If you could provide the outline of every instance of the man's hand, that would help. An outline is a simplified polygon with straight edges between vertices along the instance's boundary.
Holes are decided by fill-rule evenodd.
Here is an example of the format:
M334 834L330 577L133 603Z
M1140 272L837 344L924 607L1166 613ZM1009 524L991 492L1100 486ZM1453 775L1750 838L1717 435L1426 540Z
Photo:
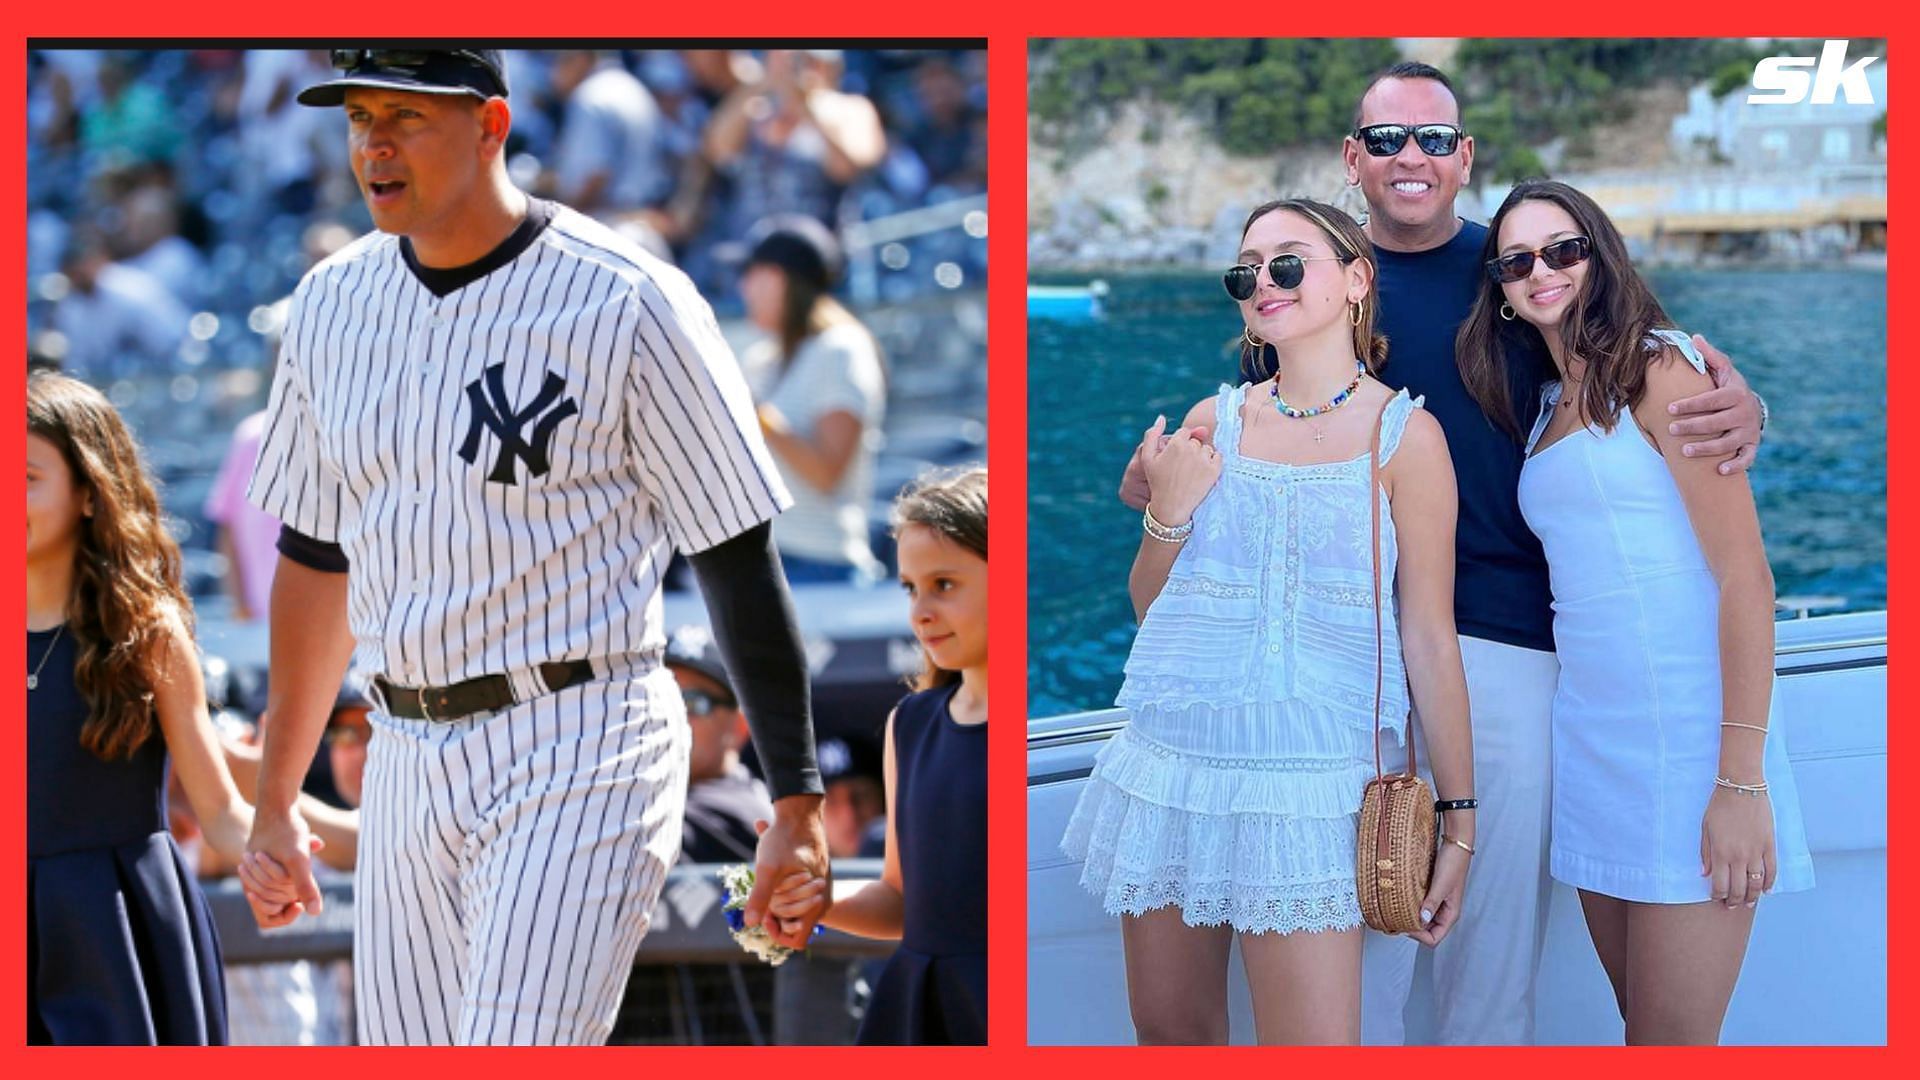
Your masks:
M256 807L252 829L238 873L246 889L257 922L262 929L289 924L303 912L320 915L324 902L312 872L311 853L317 847L298 809L271 810ZM280 906L276 893L285 890L290 879L295 900Z
M1716 388L1673 402L1668 411L1678 418L1669 424L1669 434L1684 436L1709 435L1705 441L1685 443L1683 453L1690 457L1728 456L1717 468L1725 476L1751 468L1761 437L1759 403L1744 377L1734 368L1732 360L1697 333L1691 338L1706 360Z
M1123 475L1118 495L1123 504L1136 511L1144 511L1152 495L1145 468L1145 450L1150 443L1157 449L1162 449L1173 436L1165 431L1167 421L1163 414L1145 432L1141 441L1136 447ZM1204 425L1197 425L1189 429L1189 436L1210 446L1211 430Z
M797 949L806 949L814 926L831 906L831 865L822 816L823 797L818 795L793 795L776 800L774 822L755 822L760 834L755 863L755 884L743 912L745 925L752 927L767 921L766 931L776 943ZM795 874L805 874L826 884L812 904L792 918L766 919L777 886Z

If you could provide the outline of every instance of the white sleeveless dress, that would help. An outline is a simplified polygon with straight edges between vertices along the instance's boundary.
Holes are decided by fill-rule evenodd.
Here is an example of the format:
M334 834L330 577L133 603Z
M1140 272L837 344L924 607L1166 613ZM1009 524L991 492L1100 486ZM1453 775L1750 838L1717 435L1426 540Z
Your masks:
M1346 929L1362 924L1354 886L1357 814L1365 782L1374 775L1375 624L1373 610L1369 454L1335 463L1294 466L1245 457L1239 451L1244 386L1220 389L1215 444L1224 458L1221 479L1194 513L1195 527L1135 636L1118 702L1131 722L1103 748L1061 843L1066 854L1086 860L1082 881L1110 914L1136 914L1174 904L1188 925L1228 925L1247 933ZM1381 715L1388 745L1402 739L1409 699L1391 595L1397 545L1386 497L1380 492L1383 571L1384 690ZM1381 442L1382 465L1391 459L1416 402L1401 390L1384 408Z
M1629 409L1622 407L1612 433L1587 427L1533 452L1559 398L1560 383L1547 384L1520 481L1519 508L1544 547L1550 571L1559 677L1552 713L1552 811L1550 872L1559 882L1620 899L1652 903L1690 903L1710 899L1710 879L1701 876L1701 823L1718 771L1722 719L1717 586L1666 461L1642 436ZM1777 893L1811 888L1813 871L1787 755L1787 732L1777 716L1771 719L1762 762L1776 829ZM1706 364L1685 333L1656 329L1657 343L1673 345L1702 373Z

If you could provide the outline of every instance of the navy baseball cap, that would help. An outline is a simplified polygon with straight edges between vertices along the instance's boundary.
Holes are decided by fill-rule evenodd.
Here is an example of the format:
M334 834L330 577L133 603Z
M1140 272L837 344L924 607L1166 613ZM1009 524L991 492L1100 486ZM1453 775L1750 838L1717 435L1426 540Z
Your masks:
M677 628L669 635L664 661L667 665L684 667L715 682L731 696L734 692L723 659L710 631L704 626L689 624Z
M811 281L820 289L831 287L838 280L842 267L841 248L832 231L816 219L800 214L781 214L762 219L753 226L746 239L749 250L743 265L766 264L776 266L794 276Z
M504 61L500 50L441 50L394 48L330 49L331 64L342 73L336 78L302 90L296 99L301 105L335 108L343 103L348 87L373 87L446 95L469 94L481 99L509 96Z

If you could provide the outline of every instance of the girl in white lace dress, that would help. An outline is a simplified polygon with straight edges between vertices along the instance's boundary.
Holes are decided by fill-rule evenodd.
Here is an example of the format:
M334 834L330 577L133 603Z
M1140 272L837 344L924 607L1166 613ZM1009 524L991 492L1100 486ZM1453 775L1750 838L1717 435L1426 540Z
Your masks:
M1261 1043L1351 1043L1359 1040L1361 919L1354 888L1357 814L1364 784L1374 773L1376 655L1369 445L1378 424L1381 462L1382 718L1388 740L1404 739L1411 685L1441 799L1471 799L1472 771L1467 695L1452 615L1456 489L1441 427L1402 391L1396 395L1368 375L1386 347L1373 333L1375 269L1368 240L1349 216L1324 204L1297 199L1258 207L1245 225L1240 262L1225 278L1245 322L1247 383L1195 405L1175 434L1161 439L1164 419L1149 431L1146 469L1152 490L1145 535L1128 583L1140 623L1119 701L1131 723L1104 748L1062 843L1069 855L1086 860L1083 882L1123 924L1131 1013L1141 1043L1219 1043L1227 1041L1226 965L1238 933ZM1435 945L1458 916L1473 839L1472 809L1448 811L1420 940Z

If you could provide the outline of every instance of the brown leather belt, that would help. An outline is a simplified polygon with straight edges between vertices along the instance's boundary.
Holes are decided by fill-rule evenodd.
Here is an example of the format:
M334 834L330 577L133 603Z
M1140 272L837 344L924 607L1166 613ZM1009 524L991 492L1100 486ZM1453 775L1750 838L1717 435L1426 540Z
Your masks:
M373 680L390 715L403 718L453 722L478 713L500 710L518 703L508 676L501 674L488 674L444 687L403 687L392 684L377 674ZM590 681L594 676L592 663L585 659L539 664L536 669L548 692L555 692Z

